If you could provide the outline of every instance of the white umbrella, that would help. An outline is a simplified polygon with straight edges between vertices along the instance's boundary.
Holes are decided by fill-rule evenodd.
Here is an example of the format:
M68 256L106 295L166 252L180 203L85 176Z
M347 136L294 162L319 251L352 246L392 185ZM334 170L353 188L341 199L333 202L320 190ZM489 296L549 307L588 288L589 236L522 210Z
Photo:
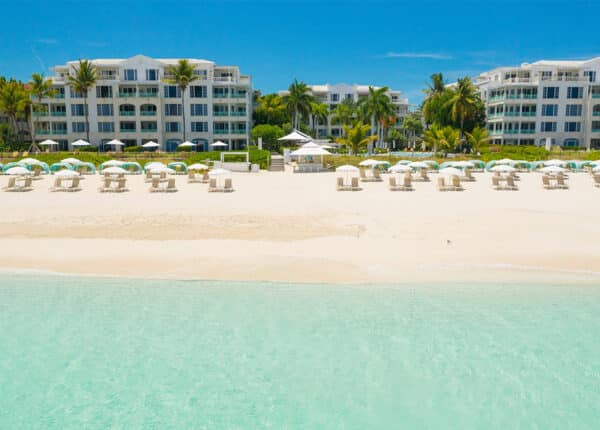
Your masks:
M392 173L400 173L411 172L412 170L412 168L410 166L406 165L394 165L387 170Z
M280 141L295 141L302 142L311 140L313 139L309 136L303 133L296 130L293 130L291 133L285 136L278 139Z
M208 170L209 168L210 167L206 165L201 163L196 163L189 166L188 165L188 170Z
M32 158L25 158L19 161L19 163L21 163L29 165L36 165L38 166L42 164L40 161Z
M221 168L218 168L214 169L209 172L209 176L221 176L231 174L231 171Z
M68 177L73 177L81 175L77 172L72 170L64 169L65 170L61 170L55 173L55 176Z
M109 160L109 161L102 163L103 167L110 166L108 167L116 166L120 166L125 163L123 161L115 160Z
M470 168L474 167L474 164L472 162L468 161L460 161L456 162L452 162L450 165L450 166L460 168Z
M361 161L359 164L359 166L364 167L371 167L377 164L377 161L372 159L366 159L368 160Z
M157 173L161 173L174 174L176 173L174 169L169 168L163 165L164 166L157 166L147 167L147 169L146 170L156 174Z
M77 139L79 140L74 141L71 145L76 147L83 146L90 146L90 144L86 141L82 139Z
M344 183L348 182L348 177L351 175L355 176L359 173L359 169L357 167L349 165L343 165L336 168L336 173L343 173L344 175Z
M429 169L430 167L430 165L428 163L420 161L416 161L408 164L407 166L416 169Z
M458 169L453 167L447 167L440 170L439 173L444 174L448 176L460 176L464 173Z
M540 169L539 170L540 172L545 173L559 173L564 172L567 170L563 168L555 165L551 165Z
M509 158L505 158L503 159L497 160L495 163L495 165L510 165L514 163L515 162L511 159Z
M496 165L489 169L490 171L495 172L514 172L516 169L513 167L509 165Z
M228 147L229 145L221 141L218 141L211 144L209 145L212 147Z
M71 164L77 164L81 161L75 158L71 157L72 158L68 158L61 160L61 162Z
M290 153L293 156L319 156L328 155L332 154L328 151L317 146L318 147L312 147L306 148L302 147L299 149Z
M324 144L322 145L320 145L322 149L334 149L334 147L330 145Z
M50 139L48 139L39 143L39 145L44 146L54 146L58 145L58 142L55 141Z
M146 170L150 170L155 168L166 167L162 162L151 162L147 164L146 163L145 168Z
M567 161L555 159L551 159L553 160L548 160L543 162L544 166L563 166L567 164Z
M145 143L141 146L144 148L156 148L160 146L157 142L151 141Z
M106 143L106 145L115 146L124 146L125 144L119 140L118 139L114 139Z
M102 173L109 174L117 174L126 173L126 170L120 167L116 166L111 166L113 167L109 167L103 170Z
M11 175L30 175L31 173L27 168L19 166L14 166L16 167L9 168L6 172L6 174Z
M178 147L193 147L197 145L189 141L186 141L178 145Z

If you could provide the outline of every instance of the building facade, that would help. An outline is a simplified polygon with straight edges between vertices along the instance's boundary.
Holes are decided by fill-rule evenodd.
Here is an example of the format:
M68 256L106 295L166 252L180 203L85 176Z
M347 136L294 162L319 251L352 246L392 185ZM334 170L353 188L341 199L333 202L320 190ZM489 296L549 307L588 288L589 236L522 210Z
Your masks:
M317 102L323 103L329 106L330 111L333 111L339 103L348 100L358 103L369 95L369 85L358 85L338 84L334 85L326 84L324 85L308 85L311 94ZM312 118L309 119L309 124L312 129L316 130L316 138L321 139L328 137L336 138L342 135L342 126L334 118L333 114L330 114L326 123L322 121L315 125ZM402 92L394 90L389 90L387 94L395 108L396 121L395 126L400 127L404 118L408 115L409 111L408 99L402 97ZM279 95L284 96L289 92L280 90ZM376 89L381 87L370 86Z
M88 110L90 143L104 149L104 144L113 139L121 140L128 146L141 145L149 141L159 142L161 150L174 151L182 141L184 126L186 131L186 139L195 143L198 151L210 151L210 144L218 140L225 142L233 149L243 149L250 141L250 134L252 111L252 88L250 76L241 75L237 66L218 66L211 61L190 59L197 80L191 82L184 95L185 111L185 125L183 119L183 109L179 87L163 82L169 78L168 66L177 64L178 59L155 59L139 55L126 59L103 59L91 60L97 71L97 83L88 93L87 107L81 94L76 93L68 84L67 78L78 64L76 60L53 68L54 74L51 78L56 92L55 97L43 99L41 104L35 101L36 129L36 140L52 139L59 142L61 150L69 149L73 141L86 138L85 110Z
M548 138L554 146L600 148L600 70L600 57L585 61L539 61L531 64L525 63L518 67L501 67L479 75L476 80L476 84L486 105L487 119L487 127L493 144L524 145L545 145Z

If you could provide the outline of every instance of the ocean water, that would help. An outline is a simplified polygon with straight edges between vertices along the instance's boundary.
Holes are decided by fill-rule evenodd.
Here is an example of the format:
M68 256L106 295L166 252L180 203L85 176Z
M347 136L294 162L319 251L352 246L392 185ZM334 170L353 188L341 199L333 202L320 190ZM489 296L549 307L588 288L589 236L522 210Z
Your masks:
M3 274L0 283L0 429L543 429L597 429L600 425L600 287L577 286L471 285L353 286L125 280Z

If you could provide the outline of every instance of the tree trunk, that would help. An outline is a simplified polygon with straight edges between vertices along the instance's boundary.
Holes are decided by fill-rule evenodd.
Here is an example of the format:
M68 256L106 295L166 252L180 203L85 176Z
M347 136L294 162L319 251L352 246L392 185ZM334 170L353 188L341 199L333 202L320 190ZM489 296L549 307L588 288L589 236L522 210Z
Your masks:
M87 98L87 89L84 93L84 106L85 112L86 134L86 139L88 143L92 143L90 142L89 133L89 110Z
M186 140L186 128L185 109L185 104L184 93L185 89L183 88L181 88L181 92L182 112L182 117L183 125L182 123L183 131L183 142L187 141Z

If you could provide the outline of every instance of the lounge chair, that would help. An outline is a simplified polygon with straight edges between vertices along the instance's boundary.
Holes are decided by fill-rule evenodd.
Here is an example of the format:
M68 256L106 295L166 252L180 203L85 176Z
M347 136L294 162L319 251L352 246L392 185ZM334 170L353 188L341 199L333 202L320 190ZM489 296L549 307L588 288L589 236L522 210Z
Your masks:
M162 181L166 180L166 174L167 176L166 172L162 171L159 175L159 179Z
M343 191L344 189L344 178L342 177L338 177L336 183L336 190L339 191Z
M517 191L518 189L518 187L516 185L513 177L509 175L507 178L506 183L506 189L508 190Z
M472 182L476 180L476 179L472 174L471 170L469 169L465 169L464 172L464 180Z
M149 170L147 170L146 173L144 180L147 184L148 183L152 182L153 178L152 172Z
M188 172L188 177L187 182L190 183L201 183L201 179L198 178L195 172L191 171Z
M11 176L8 181L7 185L1 189L5 190L3 191L14 191L14 190L16 187L16 178L15 176Z
M420 168L420 176L421 180L425 182L429 182L430 180L429 176L428 178L427 170L422 168L421 170Z
M549 176L544 174L542 177L543 187L546 189L555 189L555 185L554 187L550 182L550 178Z
M596 187L600 187L600 175L595 175L593 176L594 182L594 186Z
M230 178L226 178L224 182L224 185L223 192L232 192L234 191L232 185L232 179Z
M175 180L175 178L169 178L167 182L167 185L165 189L165 192L176 192L178 191L176 187Z
M402 187L397 185L396 178L397 177L392 176L390 177L389 178L389 187L390 191L398 191L402 190Z
M503 188L500 183L500 177L499 175L495 175L493 176L492 177L492 188L495 190L502 190Z
M208 172L204 172L202 176L201 181L203 183L209 183L210 178L208 174Z
M559 189L567 189L569 188L568 184L566 184L565 180L565 176L559 173L556 178L557 182L556 188L557 187Z
M359 178L355 177L351 178L351 190L354 191L360 191L361 189L361 187L359 185Z
M365 182L371 181L369 180L371 179L367 177L364 169L360 169L359 171L360 177L360 181Z
M126 187L126 180L123 176L123 178L118 178L117 183L117 187L115 190L115 192L125 192L129 190Z
M218 191L217 186L216 178L210 178L209 183L208 191L210 192L214 192Z
M158 177L154 177L151 181L151 185L149 189L149 192L160 192L161 190L160 185L160 181Z
M105 177L103 180L102 185L98 190L100 192L110 192L114 190L111 187L111 180L109 177Z
M74 192L81 191L81 187L79 185L81 178L78 176L74 176L71 183L72 184L68 187L64 189L69 192Z
M412 177L409 172L404 176L402 188L401 186L402 191L412 191L414 190L412 186Z
M32 177L27 176L24 180L24 181L23 185L19 185L15 184L14 188L6 190L9 191L14 191L21 192L30 191L33 189L32 186Z
M50 189L48 190L52 192L63 191L63 188L61 184L62 182L62 178L60 177L55 177L54 183L52 187L48 188Z
M379 182L383 181L383 180L380 175L380 171L376 169L375 169L372 171L373 175L373 181L375 182Z
M452 188L450 188L454 191L462 191L465 189L461 186L461 182L459 177L457 176L452 176Z
M33 170L33 178L36 179L41 179L41 170L37 168Z
M446 185L445 184L445 180L444 178L440 176L437 181L437 186L439 191L447 191L448 189Z

